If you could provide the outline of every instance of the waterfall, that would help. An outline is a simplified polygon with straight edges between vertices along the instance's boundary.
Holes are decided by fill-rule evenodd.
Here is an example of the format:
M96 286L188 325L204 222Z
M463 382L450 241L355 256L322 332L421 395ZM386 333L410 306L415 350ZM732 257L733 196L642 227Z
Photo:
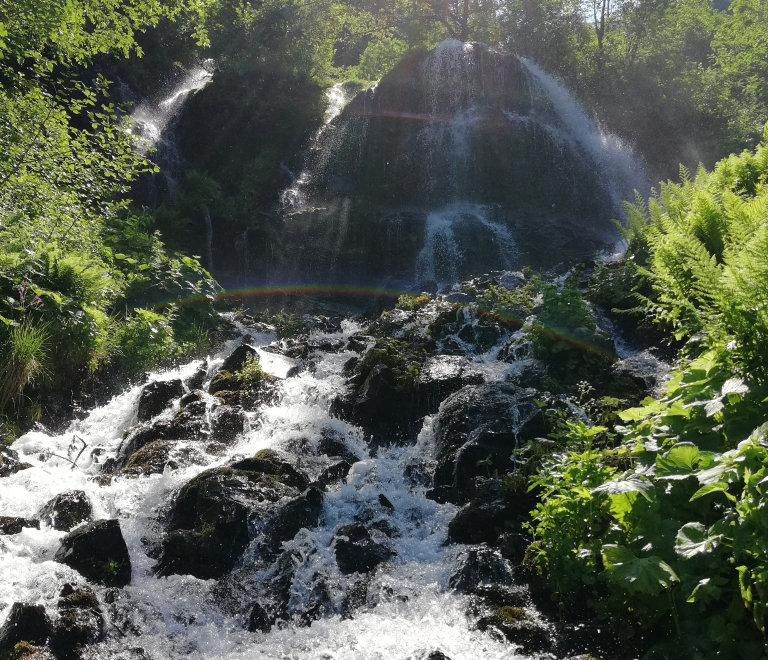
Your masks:
M534 61L521 60L530 74L530 87L533 100L550 104L564 129L559 140L576 140L591 157L617 209L621 209L622 200L634 201L634 190L639 191L645 198L650 192L650 185L643 167L637 156L629 146L616 136L599 128L593 120L589 118L583 108L563 86L552 76L546 73Z

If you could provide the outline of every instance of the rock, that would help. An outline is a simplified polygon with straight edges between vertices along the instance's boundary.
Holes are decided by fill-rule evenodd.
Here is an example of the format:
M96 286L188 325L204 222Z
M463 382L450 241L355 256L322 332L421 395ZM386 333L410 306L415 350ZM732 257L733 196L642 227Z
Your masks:
M338 457L343 459L352 464L359 461L360 457L349 449L342 436L330 429L325 429L322 433L317 446L317 455L326 455L330 457Z
M436 649L429 651L424 651L416 655L415 658L409 658L409 660L452 660L441 651Z
M41 521L59 531L69 531L78 525L89 520L92 515L92 506L84 491L74 490L61 493L45 504L37 515Z
M119 470L126 466L130 457L143 447L158 440L182 440L191 441L208 439L208 424L202 416L193 415L186 409L179 413L171 420L158 420L150 425L143 425L130 431L120 446L115 461L112 465L112 469ZM189 408L196 404L190 404Z
M501 480L497 479L484 480L478 478L473 482L475 493L470 503L460 509L448 525L448 533L447 542L454 543L472 544L483 543L493 544L503 529L506 521L514 516L515 510L513 503L508 503ZM523 509L526 514L534 505L527 493L517 494L523 503Z
M465 324L458 334L458 337L467 344L475 346L477 350L484 352L488 351L498 342L501 337L501 329L497 324L491 325L479 323L480 324Z
M227 372L234 373L242 370L249 358L249 357L258 355L256 348L247 344L243 344L238 347L225 359L219 371L220 372Z
M379 493L378 500L381 505L390 512L394 512L395 508L389 499L382 493Z
M196 370L194 374L185 381L185 383L190 390L199 390L203 385L207 376L208 366L207 360L200 366L200 368Z
M277 554L283 542L292 540L302 528L313 528L317 526L322 509L323 499L323 494L318 488L310 487L299 496L282 506L275 517L267 524L262 545L268 553Z
M178 464L170 458L175 442L164 440L158 440L143 447L130 456L125 467L122 471L123 474L136 476L140 475L159 474L163 473L167 465L174 469L178 469Z
M32 464L21 462L19 459L18 453L8 447L0 445L0 478L7 477L20 471L26 469L31 468Z
M51 646L57 656L63 660L77 660L81 658L85 647L102 640L105 632L105 622L95 593L87 587L76 587L66 583L61 592L57 607L59 615L55 625L51 641Z
M532 438L544 433L544 419L533 399L535 391L522 389L510 383L497 382L481 385L467 386L447 398L440 406L434 425L437 448L437 465L434 477L435 489L443 488L444 497L453 502L467 501L472 494L474 477L489 475L495 471L503 474L512 467L511 456L517 446Z
M255 603L252 608L249 616L247 628L249 632L258 632L266 633L270 632L272 626L272 622L270 617L266 610L258 603Z
M291 540L302 527L316 525L322 506L322 493L313 487L301 493L299 489L309 487L309 479L269 451L252 458L239 461L226 468L217 468L201 473L182 488L174 503L156 571L161 575L174 574L190 574L201 579L218 578L231 571L251 540L251 529L263 535L258 545L262 552L275 553L284 541Z
M450 577L449 586L460 593L474 593L480 585L501 584L510 584L513 580L512 569L499 552L484 545L468 548L460 554L457 567Z
M335 534L333 544L338 567L343 574L360 573L368 573L381 563L386 561L395 556L394 552L384 546L373 541L369 532L362 523L356 522L341 527Z
M182 396L179 402L181 407L184 408L188 406L193 403L202 401L204 397L204 393L200 389L196 389L189 392Z
M163 411L169 404L173 400L182 396L184 392L182 381L178 379L163 381L155 381L150 383L144 387L139 398L138 409L138 419L141 421L148 421Z
M472 370L470 361L463 356L445 355L438 355L427 359L420 370L416 385L419 402L423 414L431 414L437 411L441 402L450 395L467 385L483 383L483 376L479 373Z
M45 645L52 631L51 624L43 605L14 602L7 618L0 630L0 657L10 654L16 645L23 641L33 645Z
M0 516L0 535L13 535L21 533L22 529L26 527L38 529L40 528L40 520L28 519L17 517Z
M391 337L395 336L409 324L415 321L417 317L416 312L397 309L393 309L386 314L381 316L377 319L369 326L368 330L373 337Z
M358 353L362 353L367 351L369 347L375 343L375 339L372 337L364 335L355 335L350 337L347 344L347 350L349 350Z
M131 580L131 565L127 547L121 532L118 520L100 520L89 523L68 534L64 539L54 558L57 562L62 563L76 570L88 580L107 586L120 587L128 585Z
M349 473L352 466L347 460L339 459L324 469L316 481L316 485L320 488L326 488L344 481Z
M223 406L219 408L212 414L211 429L211 439L218 442L222 442L226 444L231 444L238 435L242 434L245 428L246 420L246 415L240 407Z
M530 537L517 533L505 532L497 539L495 543L503 557L515 565L521 564L524 559L526 551L532 541Z
M299 370L299 363L296 358L281 354L267 352L263 350L257 349L260 365L264 373L274 378L281 380L293 377L297 375Z

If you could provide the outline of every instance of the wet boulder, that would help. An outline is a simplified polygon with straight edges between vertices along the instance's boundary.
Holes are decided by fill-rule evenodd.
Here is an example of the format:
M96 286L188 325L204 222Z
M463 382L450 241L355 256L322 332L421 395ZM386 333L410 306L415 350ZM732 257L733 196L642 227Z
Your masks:
M218 442L229 444L233 442L237 436L243 433L246 423L246 416L241 407L221 406L212 413L211 430L211 439Z
M200 474L183 487L174 502L156 571L161 575L174 574L190 574L202 579L219 578L231 571L253 538L252 533L262 535L258 546L267 554L276 552L284 541L291 540L302 527L316 525L322 505L322 494L315 488L300 492L309 486L308 478L270 452L237 462L228 467L211 469Z
M513 580L512 568L499 552L485 545L466 548L459 556L456 567L449 579L449 586L460 593L474 593L482 585L488 585L511 584Z
M0 445L0 478L7 477L20 471L25 469L32 468L31 464L20 461L19 457L17 452L7 447Z
M502 331L498 324L475 323L473 324L466 324L458 331L458 337L466 344L472 345L474 349L480 352L486 352L492 348L501 339Z
M186 380L185 383L190 390L196 390L202 388L203 385L207 376L208 365L207 360L195 371L193 375Z
M90 589L86 587L77 587L70 584L65 584L60 594L57 606L59 617L55 624L51 641L51 646L57 657L63 660L78 660L82 657L86 647L102 640L105 635L105 622L96 594Z
M528 516L528 512L535 507L535 497L524 491L506 493L501 479L488 479L477 477L473 480L473 496L469 503L461 508L449 524L447 542L452 543L474 544L481 543L494 544L504 531L506 524Z
M26 642L29 646L45 645L51 635L52 627L43 605L15 602L12 606L7 618L0 630L0 657L6 657L14 650L15 645Z
M474 385L481 384L484 380L482 374L472 369L470 361L463 356L445 355L438 355L427 359L420 370L416 385L420 407L424 414L431 414L437 411L441 402L450 395L467 385Z
M183 395L184 391L183 385L181 379L174 379L165 381L155 381L150 383L144 387L140 395L137 414L140 421L147 421L164 411L173 400L179 398Z
M339 569L343 574L362 573L368 573L379 565L395 556L394 552L385 546L375 542L367 528L360 521L340 527L335 534L333 542L336 559Z
M330 429L325 429L322 433L317 445L317 455L326 455L330 457L338 457L345 460L351 464L359 461L361 457L351 451L341 435Z
M178 464L171 459L171 452L175 443L171 441L163 440L157 440L143 447L130 456L126 465L122 472L123 474L136 476L154 474L162 474L168 465L173 469L177 468Z
M466 502L472 494L474 477L489 476L494 472L504 473L512 467L511 456L518 445L544 432L544 419L534 401L535 390L522 389L510 383L496 382L480 385L466 386L446 399L440 406L435 423L435 433L437 448L437 465L434 476L434 485L448 501Z
M337 459L327 466L319 476L315 483L320 488L327 488L333 485L343 482L346 478L352 466L349 462L343 459Z
M78 525L89 520L92 515L92 506L85 492L77 490L60 493L44 505L38 514L39 520L58 531L69 531Z
M247 630L250 632L257 632L268 633L271 629L273 621L266 609L258 602L253 604L248 619Z
M40 529L40 521L38 520L19 517L0 516L0 535L15 535L21 533L24 527L31 528Z
M261 545L267 553L277 554L283 542L293 539L302 528L310 529L317 526L322 511L323 493L317 487L310 487L300 495L281 506L274 517L267 523Z
M107 586L122 587L131 582L131 565L127 547L120 528L119 520L99 520L86 524L71 532L64 538L53 560L71 567L88 580Z
M243 344L235 349L224 361L219 371L234 373L242 370L250 357L258 355L256 348L247 344Z

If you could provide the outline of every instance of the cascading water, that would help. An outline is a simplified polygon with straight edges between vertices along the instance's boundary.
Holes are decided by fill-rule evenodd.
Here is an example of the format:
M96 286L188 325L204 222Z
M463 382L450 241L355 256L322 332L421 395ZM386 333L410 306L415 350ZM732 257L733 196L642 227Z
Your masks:
M601 250L608 250L619 239L611 219L623 217L622 199L634 199L633 189L648 192L642 168L629 147L599 129L578 104L556 81L534 65L479 45L448 40L429 53L409 55L374 87L359 94L316 137L299 181L283 194L284 244L294 246L309 239L324 257L301 253L285 254L285 271L276 270L274 279L334 279L381 282L395 274L411 284L453 277L463 279L489 270L527 265L546 269L561 261L586 258ZM489 250L487 260L466 258L475 235L447 228L454 206L482 209L484 233L491 231L499 248ZM448 258L456 259L450 267L437 263ZM435 248L444 255L434 261ZM497 227L507 229L502 238Z
M93 505L93 518L118 518L133 568L131 584L120 591L95 586L108 622L104 639L90 647L91 657L107 659L140 646L150 658L330 658L340 660L420 657L421 651L440 650L453 660L502 659L514 652L514 645L467 627L468 598L447 585L461 547L445 545L446 527L457 508L425 499L425 487L407 476L410 469L434 460L434 421L428 416L415 444L369 452L360 429L329 415L329 402L344 388L344 365L354 353L315 351L298 375L279 382L277 402L249 415L244 431L226 448L206 441L179 440L162 474L103 478L102 466L118 455L127 431L137 423L137 404L142 387L133 387L58 435L31 431L12 446L31 467L4 479L0 493L0 514L33 518L45 502L62 491L82 490ZM302 530L282 548L293 560L286 616L266 633L246 631L248 620L241 606L271 586L279 566L259 564L248 549L233 573L234 588L186 575L155 576L153 552L169 502L182 486L204 471L265 449L316 446L331 431L358 457L345 482L326 491L319 526ZM77 572L52 560L64 534L44 524L38 529L26 528L19 534L0 538L0 626L12 602L41 603L54 618L59 593L65 583L83 584ZM378 522L392 557L369 579L340 573L331 545L336 529L359 520ZM490 380L503 381L511 366L493 361L498 349L477 357L477 367ZM316 343L345 344L361 327L346 320L340 332L313 334ZM175 370L150 375L150 380L188 379L201 368L200 360ZM229 340L222 352L207 361L206 386L226 355L244 339ZM66 458L75 435L88 445L75 467ZM318 613L305 620L320 582L326 595ZM244 336L251 345L264 346L275 336L251 333ZM154 421L171 420L180 413L178 401ZM362 601L350 613L349 600L365 584ZM211 395L203 395L209 410L220 403ZM530 609L531 621L539 615Z

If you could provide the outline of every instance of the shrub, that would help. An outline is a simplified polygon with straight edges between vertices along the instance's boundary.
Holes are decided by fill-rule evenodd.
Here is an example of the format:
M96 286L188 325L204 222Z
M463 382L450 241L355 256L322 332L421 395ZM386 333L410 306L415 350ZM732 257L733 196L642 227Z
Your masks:
M48 375L48 346L50 339L46 326L35 326L29 320L21 324L11 328L4 346L2 348L2 364L0 368L0 411L8 404L19 397L26 386L36 380Z

